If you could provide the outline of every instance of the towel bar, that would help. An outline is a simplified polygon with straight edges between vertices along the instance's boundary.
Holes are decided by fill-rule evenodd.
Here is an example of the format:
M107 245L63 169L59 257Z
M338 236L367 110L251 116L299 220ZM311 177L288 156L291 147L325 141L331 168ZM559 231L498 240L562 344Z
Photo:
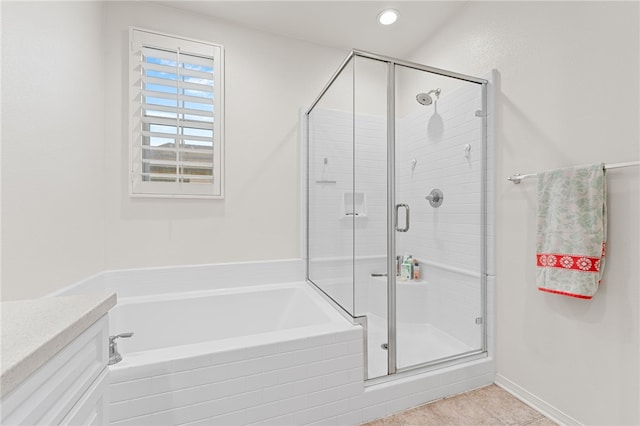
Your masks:
M521 180L529 178L536 177L538 173L521 174L517 173L507 178L507 179L515 184L520 184ZM626 167L633 166L640 166L640 161L631 161L633 162L617 163L604 166L605 170L610 169Z

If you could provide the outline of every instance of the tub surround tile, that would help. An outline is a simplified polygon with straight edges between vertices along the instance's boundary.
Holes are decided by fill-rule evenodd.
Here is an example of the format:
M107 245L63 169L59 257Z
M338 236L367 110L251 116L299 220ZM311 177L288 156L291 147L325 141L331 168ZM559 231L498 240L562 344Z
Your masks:
M292 414L276 417L270 419L264 420L249 424L249 426L255 426L259 425L264 426L271 426L294 425L294 415Z
M302 395L277 401L278 405L278 414L279 416L304 410L309 408L309 398L307 394Z
M277 384L277 372L273 371L264 373L248 376L244 378L246 390L254 390L261 389L274 386Z
M340 371L342 372L338 372L325 375L322 377L323 385L327 388L331 388L340 386L345 385L349 383L349 376L348 372Z
M135 380L153 377L161 375L169 374L174 370L172 370L170 361L152 362L147 364L142 361L134 354L130 354L119 363L109 367L110 373L110 382L113 383L127 382L131 380Z
M276 401L281 401L297 396L293 383L286 383L263 389L263 394L265 395L263 398L265 402Z
M282 355L279 342L270 342L272 343L259 344L245 349L246 353L247 359L256 358L265 358L263 357Z
M348 373L348 378L349 382L361 382L362 385L364 381L364 367L360 366L360 367L349 369L347 375Z
M152 394L154 391L153 382L154 378L147 378L143 379L135 380L123 383L111 383L109 389L109 398L112 403L129 400Z
M260 358L261 362L262 370L265 371L278 370L286 368L292 365L293 361L293 353L285 353L282 354L267 356Z
M156 414L172 424L198 422L206 418L212 422L236 411L246 411L244 424L277 417L292 415L308 419L306 423L325 420L347 412L352 409L346 401L362 393L363 357L357 349L362 347L362 333L357 329L355 333L336 333L340 336L323 335L306 337L289 345L289 351L264 357L253 357L260 353L271 353L273 346L267 349L250 347L242 350L231 350L231 354L215 353L208 360L215 365L178 371L182 367L188 368L203 363L201 358L194 362L181 362L180 358L171 362L171 372L157 375L151 379L151 394L140 395L139 391L148 387L147 379L134 378L128 382L120 376L113 389L135 397L127 401L114 402L116 416L115 421L125 421L128 417L145 418ZM221 363L233 359L233 355L243 358L232 362ZM354 374L358 374L358 381L349 381ZM129 382L134 389L125 388ZM155 367L147 367L146 374ZM359 344L352 344L355 337Z
M260 405L246 410L245 415L245 423L253 423L258 421L262 419L267 419L275 417L278 415L278 403L276 402Z
M363 414L361 409L356 410L344 413L335 417L335 425L357 425L362 423L363 419Z
M294 388L297 394L303 394L301 393L307 394L317 392L324 388L323 379L320 375L319 377L315 377L304 380L294 382Z
M84 295L53 297L2 303L1 312L1 352L0 391L2 397L6 396L18 385L104 315L116 305L116 294L91 294Z
M185 349L183 355L175 359L171 360L169 367L171 371L178 371L186 369L194 369L206 367L213 364L211 358L211 354L193 355L192 353L190 354L188 349Z
M134 419L154 419L153 424L240 424L269 422L273 418L287 419L288 424L311 424L315 423L356 424L444 396L456 388L468 389L468 383L488 384L491 380L488 374L490 360L484 359L465 364L461 373L451 369L439 370L398 379L365 388L363 380L363 360L361 352L312 362L314 358L308 348L270 356L266 362L259 358L249 358L235 362L158 375L152 379L152 394L125 401L114 402L117 424L123 424ZM341 342L323 339L324 345L316 346L316 352L339 356L347 347L357 351L363 341L353 346L348 339ZM146 388L145 378L119 382L114 389L122 391L128 382L140 389ZM309 362L288 368L284 360L295 360ZM253 409L251 421L243 414ZM354 335L361 339L363 334L359 332ZM135 395L136 389L125 391ZM243 354L251 353L253 349L249 348ZM226 423L222 419L236 419ZM269 417L258 418L258 413ZM429 387L438 384L435 389Z

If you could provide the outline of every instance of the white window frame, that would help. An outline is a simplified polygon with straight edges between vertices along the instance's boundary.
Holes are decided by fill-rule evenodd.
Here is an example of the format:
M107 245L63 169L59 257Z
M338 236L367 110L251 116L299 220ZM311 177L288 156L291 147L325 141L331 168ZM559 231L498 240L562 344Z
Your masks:
M128 92L130 99L129 127L130 143L129 180L130 197L181 198L224 199L224 50L222 45L182 37L130 26L129 37L129 88ZM171 182L147 181L143 180L143 157L142 82L142 46L177 51L213 59L213 70L212 77L214 82L213 109L213 176L212 183L194 183L181 181ZM174 149L179 152L177 144Z

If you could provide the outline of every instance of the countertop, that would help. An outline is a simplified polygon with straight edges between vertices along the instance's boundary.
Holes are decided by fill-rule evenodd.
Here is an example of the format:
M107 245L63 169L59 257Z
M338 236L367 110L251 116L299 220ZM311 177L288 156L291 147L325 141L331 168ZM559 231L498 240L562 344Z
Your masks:
M7 395L31 374L62 349L116 305L116 294L89 294L72 296L50 297L20 301L5 302L1 303L1 329L0 352L1 369L0 378L0 389L2 398Z

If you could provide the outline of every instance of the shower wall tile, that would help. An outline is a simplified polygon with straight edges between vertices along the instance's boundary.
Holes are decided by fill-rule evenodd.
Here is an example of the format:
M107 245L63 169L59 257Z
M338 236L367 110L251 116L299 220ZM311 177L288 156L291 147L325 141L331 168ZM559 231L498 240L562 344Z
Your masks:
M407 252L422 261L480 272L480 224L482 130L481 119L475 116L475 111L481 106L481 92L476 85L468 85L442 96L432 107L418 108L397 121L396 153L397 165L397 186L396 201L410 204L412 212L412 226L408 233L398 236L398 253ZM438 208L432 208L424 197L434 188L440 188L444 194L444 203ZM432 121L442 123L441 131L428 130ZM470 158L464 158L466 144L471 147ZM413 159L418 160L414 171L410 166Z
M396 154L397 202L411 205L411 229L405 234L397 234L397 253L410 253L422 263L421 274L429 286L428 309L429 323L475 349L481 348L480 326L475 324L475 318L482 316L480 282L482 240L481 235L482 119L474 115L481 105L481 91L477 85L465 85L440 97L432 106L417 108L397 121ZM434 187L444 192L444 201L439 208L431 207L425 197ZM470 147L469 158L464 157L466 144ZM434 130L433 123L441 123L441 129ZM416 160L416 167L412 170L412 160ZM490 180L487 187L493 188Z
M396 121L396 202L409 204L411 209L411 227L408 233L397 233L397 254L410 253L423 263L422 275L429 285L428 322L475 348L479 347L479 332L474 318L481 316L479 280L481 265L481 227L482 119L474 115L481 106L481 91L477 85L470 84L443 95L433 106L419 107ZM339 111L317 110L310 126L312 138L310 173L311 178L310 225L312 229L311 240L312 277L317 277L319 285L340 303L359 314L364 314L376 306L369 276L372 272L386 272L386 130L384 117L364 116ZM340 219L341 198L348 191L365 192L367 199L367 218ZM444 191L444 204L436 210L424 198L433 187ZM489 200L493 197L493 176L488 174ZM490 208L488 232L492 235L494 212ZM337 184L315 184L318 179L335 179ZM492 148L488 146L487 156L489 164L493 164ZM464 156L467 143L471 148L469 158ZM377 261L365 260L365 256L377 256ZM412 159L418 160L415 169L410 168ZM457 275L450 272L451 268L463 270ZM493 251L489 251L488 260L492 266ZM439 118L442 124L441 128L433 127ZM356 285L355 300L352 285L354 276ZM494 239L489 238L487 242L492 248ZM356 259L355 265L350 259L354 254Z

